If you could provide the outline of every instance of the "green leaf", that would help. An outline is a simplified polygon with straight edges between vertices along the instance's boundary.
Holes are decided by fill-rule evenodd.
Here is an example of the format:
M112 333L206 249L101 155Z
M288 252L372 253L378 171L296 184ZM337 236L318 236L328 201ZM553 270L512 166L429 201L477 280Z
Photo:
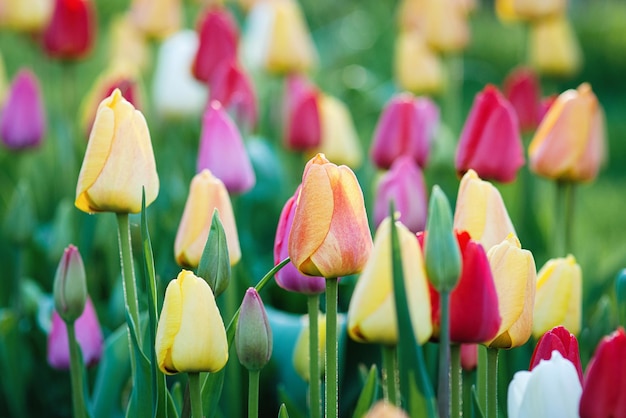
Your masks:
M472 417L477 418L484 418L485 416L483 411L481 408L480 403L475 385L472 385Z
M283 403L282 403L279 410L278 418L289 418L289 414L288 414L286 405Z
M379 386L378 371L376 365L373 364L369 372L366 380L358 400L353 415L354 418L358 418L364 416L378 398L379 390L378 391Z
M216 298L225 291L229 284L231 276L231 267L225 232L217 210L218 209L214 209L213 215L208 237L198 267L197 275L207 281L212 290Z
M291 418L306 418L307 416L289 396L283 385L278 386L278 398L280 403L285 405L285 409L289 409Z
M133 386L126 413L126 417L131 418L152 418L154 414L152 397L145 395L152 392L152 379L151 366L148 359L141 350L137 336L137 330L134 322L128 311L126 311L126 317L131 339L131 343L135 360L135 368L133 378Z
M22 358L21 356L24 342L21 337L18 329L19 317L12 309L7 308L5 309L0 309L0 364L2 372L2 385L9 408L10 415L18 417L26 417L26 387L25 376L22 369Z

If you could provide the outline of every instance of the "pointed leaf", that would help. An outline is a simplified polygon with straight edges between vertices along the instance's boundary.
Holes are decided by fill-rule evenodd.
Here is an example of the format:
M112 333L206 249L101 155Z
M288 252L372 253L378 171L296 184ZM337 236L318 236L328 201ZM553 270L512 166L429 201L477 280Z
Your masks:
M126 317L129 330L135 363L135 372L133 378L133 386L132 391L127 408L126 416L130 418L153 418L153 402L151 397L145 394L150 393L152 385L152 376L150 363L141 350L137 336L137 330L134 322L127 309Z
M286 405L284 404L285 403L281 404L279 411L278 418L289 418L289 414L288 414Z
M210 286L216 298L225 291L228 286L231 275L231 267L225 232L217 210L216 208L213 213L209 234L199 264L197 273L198 277L202 277Z
M379 392L379 386L378 371L376 366L374 363L371 367L364 385L356 405L353 417L356 418L364 416L378 398Z

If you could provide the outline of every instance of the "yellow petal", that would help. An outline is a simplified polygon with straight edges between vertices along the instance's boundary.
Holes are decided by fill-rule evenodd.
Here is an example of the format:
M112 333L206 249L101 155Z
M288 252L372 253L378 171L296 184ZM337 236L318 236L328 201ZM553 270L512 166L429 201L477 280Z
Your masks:
M171 350L175 339L181 325L183 297L177 279L170 282L167 286L157 329L155 341L155 348L158 365L161 371L167 374L173 374L178 372L172 361Z

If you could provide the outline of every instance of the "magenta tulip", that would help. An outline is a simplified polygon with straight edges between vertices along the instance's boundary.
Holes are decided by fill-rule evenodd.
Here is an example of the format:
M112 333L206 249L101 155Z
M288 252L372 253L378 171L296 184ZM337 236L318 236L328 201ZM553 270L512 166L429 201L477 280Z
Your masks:
M301 151L313 149L320 145L322 132L318 94L317 90L303 75L293 74L286 79L283 103L284 127L284 141L285 145L288 149Z
M256 97L253 85L245 71L234 61L229 61L218 66L214 72L210 82L210 102L215 101L219 101L222 105L233 117L238 126L247 131L253 130L257 122L258 114Z
M539 81L536 74L531 68L521 67L513 70L504 80L503 89L504 94L513 107L518 117L519 125L523 132L529 132L536 129L539 123L540 89Z
M543 335L538 341L530 361L529 371L539 364L541 360L550 360L552 353L555 349L566 359L572 362L578 372L579 378L582 384L583 378L578 342L575 336L568 331L564 326L557 326Z

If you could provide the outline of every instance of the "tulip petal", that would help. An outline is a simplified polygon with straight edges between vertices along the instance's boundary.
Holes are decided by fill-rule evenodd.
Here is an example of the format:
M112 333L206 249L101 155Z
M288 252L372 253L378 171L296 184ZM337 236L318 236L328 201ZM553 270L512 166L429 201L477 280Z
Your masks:
M176 281L171 281L166 290L163 305L159 320L155 342L157 362L160 369L166 373L173 374L177 372L172 360L172 353L171 348L181 325L182 317L182 305L183 301L181 289Z

